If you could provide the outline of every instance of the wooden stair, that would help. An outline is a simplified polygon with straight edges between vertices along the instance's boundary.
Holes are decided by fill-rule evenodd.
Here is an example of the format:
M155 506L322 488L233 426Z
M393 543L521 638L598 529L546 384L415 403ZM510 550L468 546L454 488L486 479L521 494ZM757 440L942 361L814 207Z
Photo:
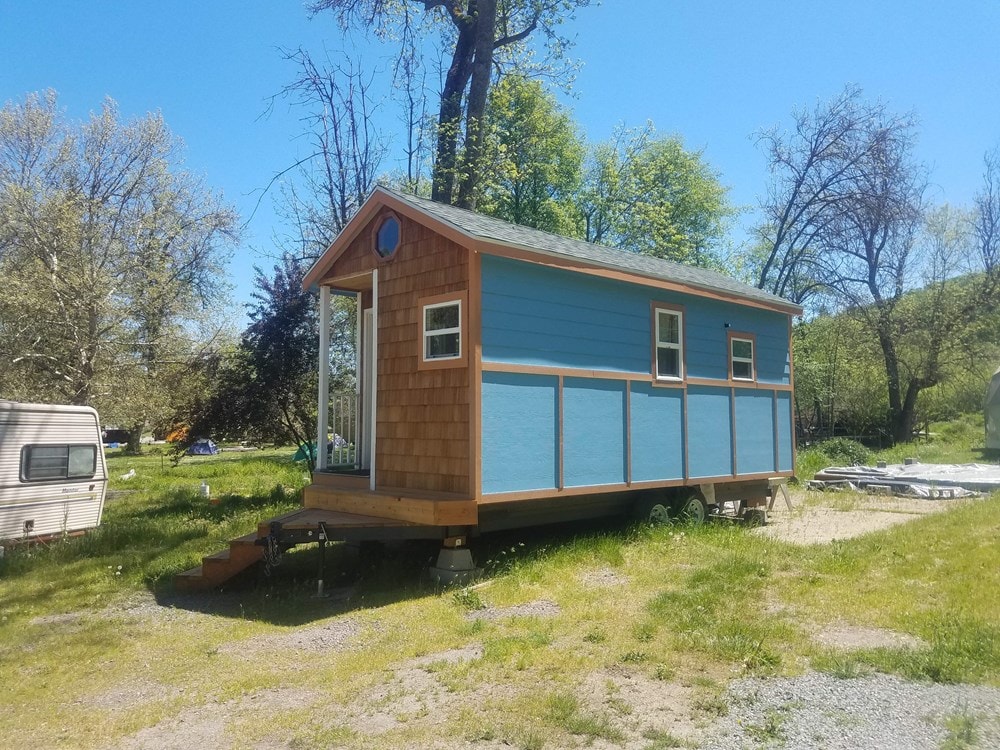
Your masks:
M258 538L258 533L253 533L231 540L227 549L202 558L202 565L175 575L174 580L174 589L180 591L202 591L217 587L263 558L263 547L254 543Z

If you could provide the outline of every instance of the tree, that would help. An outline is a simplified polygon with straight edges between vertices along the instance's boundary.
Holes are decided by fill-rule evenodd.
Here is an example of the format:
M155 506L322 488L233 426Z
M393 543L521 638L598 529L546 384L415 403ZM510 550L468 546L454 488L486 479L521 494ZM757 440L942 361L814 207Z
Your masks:
M526 73L534 68L525 43L535 32L541 32L547 40L548 53L539 65L546 69L556 62L565 64L564 52L569 42L557 35L556 29L566 15L576 8L588 5L589 0L318 0L310 6L312 12L332 11L343 29L358 27L370 30L381 37L398 39L404 46L417 43L413 30L417 23L411 12L415 3L420 5L434 30L438 32L450 58L440 95L437 119L437 140L432 181L432 200L474 209L483 154L484 120L491 81L497 70L518 69Z
M726 200L726 190L698 152L686 151L679 136L657 136L651 123L640 129L618 128L610 140L594 147L578 206L584 222L584 239L645 254L704 266L710 264L713 249L724 234L727 220L734 212Z
M986 309L995 309L994 296L997 290L996 246L992 241L990 205L995 202L996 169L988 156L985 188L979 197L974 219L947 207L927 212L923 200L927 171L913 156L917 128L912 115L894 115L881 104L862 101L859 90L850 88L831 102L796 116L796 127L789 136L772 130L763 137L771 155L773 179L760 232L765 241L758 285L802 301L821 291L864 323L868 332L878 344L885 373L887 399L886 430L894 442L909 440L915 425L919 393L940 383L947 366L960 355L967 356L974 341L970 335ZM978 244L971 241L971 227L977 227Z
M315 293L301 289L307 264L287 253L274 268L270 279L257 267L253 302L247 307L251 323L243 333L239 345L228 353L219 370L215 388L206 399L195 405L189 435L191 440L210 435L279 443L293 442L299 446L311 445L316 419L318 341L317 337L318 311Z
M306 111L303 118L311 152L291 168L299 168L301 185L291 183L285 186L279 212L296 228L292 236L278 239L279 249L309 260L317 259L353 216L374 187L388 146L375 127L373 116L376 105L370 96L371 78L358 63L345 58L335 63L317 64L308 52L301 48L285 55L299 68L297 78L272 99L287 98Z
M151 114L132 122L121 123L115 103L110 99L83 124L70 123L58 109L55 92L28 95L22 104L9 103L0 110L0 277L0 345L9 397L95 405L106 419L130 426L137 440L144 424L169 410L165 373L188 365L211 335L198 337L197 327L223 299L223 267L226 249L236 238L236 214L194 176L178 168L180 149L159 115Z
M848 208L846 201L854 184L855 172L864 160L870 158L873 141L885 127L908 126L904 121L892 123L883 105L863 102L859 87L848 87L831 101L819 103L812 111L802 110L793 114L793 130L788 134L777 127L758 133L757 141L767 152L772 182L762 206L763 220L758 229L761 249L757 277L758 287L800 303L825 290L815 271L815 263L824 253L831 226Z
M539 82L511 75L501 80L492 90L487 115L486 142L491 158L484 161L478 210L514 223L570 236L578 235L574 198L580 187L584 147L569 113L561 107Z

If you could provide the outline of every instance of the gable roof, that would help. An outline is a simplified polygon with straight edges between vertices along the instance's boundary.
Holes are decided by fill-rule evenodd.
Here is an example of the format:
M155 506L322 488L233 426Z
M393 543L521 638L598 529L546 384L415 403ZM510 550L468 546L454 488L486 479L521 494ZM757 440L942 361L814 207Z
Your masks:
M723 294L781 310L790 314L802 314L801 307L778 296L740 282L714 271L595 244L511 223L464 209L393 190L381 186L376 188L357 214L308 273L303 283L307 286L317 283L377 210L386 205L425 223L438 230L446 229L450 239L467 246L476 245L476 249L509 248L552 259L564 259L636 277L688 287L695 293L699 290Z

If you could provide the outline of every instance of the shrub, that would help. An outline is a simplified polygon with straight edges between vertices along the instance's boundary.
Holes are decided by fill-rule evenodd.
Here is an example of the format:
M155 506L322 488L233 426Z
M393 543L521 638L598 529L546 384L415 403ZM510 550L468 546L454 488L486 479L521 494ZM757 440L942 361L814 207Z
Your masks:
M835 465L865 465L871 462L871 451L864 445L848 438L838 437L820 442L816 447L822 451Z

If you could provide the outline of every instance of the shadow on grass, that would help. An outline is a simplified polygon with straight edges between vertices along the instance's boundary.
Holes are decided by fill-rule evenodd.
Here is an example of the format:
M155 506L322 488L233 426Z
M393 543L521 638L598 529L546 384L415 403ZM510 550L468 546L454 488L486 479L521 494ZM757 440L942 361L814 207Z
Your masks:
M281 564L266 574L263 562L253 566L214 590L196 593L175 592L169 580L162 579L150 588L160 605L219 616L254 620L286 626L301 625L336 614L440 595L445 589L430 579L430 569L438 559L439 541L413 541L385 543L331 544L326 550L323 579L326 598L317 598L320 556L317 545L301 546L284 554ZM473 539L470 546L477 564L483 570L484 578L504 574L521 564L540 562L580 544L590 549L616 549L637 533L635 525L624 517L558 524L492 533Z

